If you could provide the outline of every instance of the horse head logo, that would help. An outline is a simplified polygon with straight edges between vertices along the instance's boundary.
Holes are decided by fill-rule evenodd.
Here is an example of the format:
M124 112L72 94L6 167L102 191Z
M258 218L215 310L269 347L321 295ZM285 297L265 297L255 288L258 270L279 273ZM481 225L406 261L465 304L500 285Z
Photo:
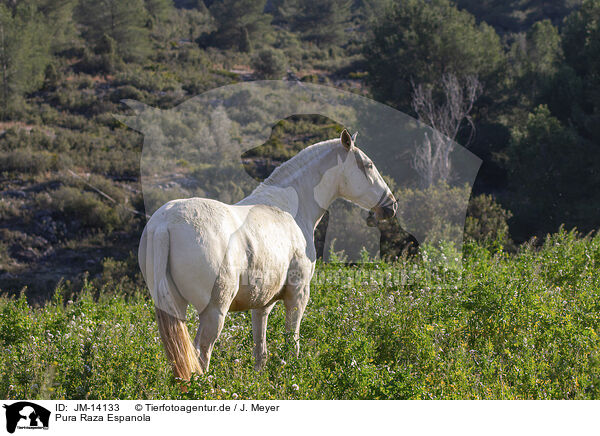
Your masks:
M49 425L50 411L34 403L25 401L21 401L8 405L4 405L6 416L6 428L9 433L14 433L17 427L17 426L31 428L42 428L47 429Z
M266 143L276 122L294 115L320 114L360 133L360 150L353 154L354 165L365 178L381 179L382 174L397 187L419 187L418 177L411 165L413 153L431 130L411 117L390 107L358 95L326 86L279 81L259 81L236 84L214 89L191 99L172 109L160 110L132 100L123 101L136 113L132 116L116 116L126 125L145 134L141 163L141 177L146 213L150 215L167 200L194 196L211 198L230 204L243 200L259 183L247 174L241 160L242 153ZM466 189L455 201L436 208L430 203L439 200L425 194L391 200L395 194L381 192L383 203L370 206L365 203L362 209L339 199L329 206L329 215L323 258L328 261L330 252L342 250L347 261L360 262L365 248L372 259L378 257L380 246L380 232L374 219L377 213L385 213L381 206L398 208L396 218L404 230L413 235L418 243L435 242L439 237L440 226L456 230L444 234L460 252L462 236L470 190ZM452 171L449 188L472 186L481 161L462 146L455 144L452 156ZM431 217L432 210L441 217L433 224ZM295 194L290 190L290 201L294 202Z

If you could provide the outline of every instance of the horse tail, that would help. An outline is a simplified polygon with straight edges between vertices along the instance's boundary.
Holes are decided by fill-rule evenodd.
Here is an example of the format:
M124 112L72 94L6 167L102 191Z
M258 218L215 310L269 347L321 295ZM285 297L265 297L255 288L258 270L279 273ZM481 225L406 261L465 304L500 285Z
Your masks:
M160 225L147 235L147 247L146 270L148 275L152 274L152 278L148 284L152 286L151 291L154 301L157 322L160 334L168 359L172 365L175 376L185 380L190 380L192 373L202 374L197 353L192 343L185 320L185 309L188 304L183 303L173 282L169 278L167 271L169 252L169 233L166 225Z
M191 341L187 326L183 320L173 316L157 307L155 307L157 321L162 341L168 357L172 364L175 376L185 380L190 380L192 373L202 374L203 372L200 366L197 353Z

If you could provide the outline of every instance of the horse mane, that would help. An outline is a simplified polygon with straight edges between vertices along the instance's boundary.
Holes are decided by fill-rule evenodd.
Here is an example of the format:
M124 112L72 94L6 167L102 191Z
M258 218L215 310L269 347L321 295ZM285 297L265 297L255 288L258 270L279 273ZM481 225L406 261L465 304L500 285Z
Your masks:
M270 176L261 183L255 190L256 193L263 186L275 186L282 187L287 185L286 180L292 178L300 171L304 170L317 160L321 159L324 155L332 149L334 144L339 144L339 139L335 138L316 143L309 146L304 149L297 154L274 169Z

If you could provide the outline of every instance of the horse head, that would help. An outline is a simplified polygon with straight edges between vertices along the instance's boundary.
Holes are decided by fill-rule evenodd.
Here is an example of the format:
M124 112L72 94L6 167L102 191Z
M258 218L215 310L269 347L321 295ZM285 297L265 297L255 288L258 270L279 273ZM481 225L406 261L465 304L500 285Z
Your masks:
M340 138L341 143L347 152L347 156L343 164L343 168L339 182L339 192L342 198L357 204L372 213L376 220L384 220L392 218L397 212L397 203L394 196L372 161L366 154L355 145L357 133L351 136L348 131L344 129Z

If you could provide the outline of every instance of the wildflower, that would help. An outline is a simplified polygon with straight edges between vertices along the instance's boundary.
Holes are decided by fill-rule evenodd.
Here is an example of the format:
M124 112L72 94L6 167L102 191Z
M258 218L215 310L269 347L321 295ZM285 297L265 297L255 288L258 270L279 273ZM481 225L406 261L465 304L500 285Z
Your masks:
M299 386L296 384L292 384L291 388L296 391L300 390L299 389Z
M281 361L281 365L283 366L286 365L286 361L282 359Z
M237 364L240 363L240 359L235 358L237 359L233 360L235 361L233 362Z
M238 394L237 393L233 393L232 396L235 400L236 399L238 398Z

